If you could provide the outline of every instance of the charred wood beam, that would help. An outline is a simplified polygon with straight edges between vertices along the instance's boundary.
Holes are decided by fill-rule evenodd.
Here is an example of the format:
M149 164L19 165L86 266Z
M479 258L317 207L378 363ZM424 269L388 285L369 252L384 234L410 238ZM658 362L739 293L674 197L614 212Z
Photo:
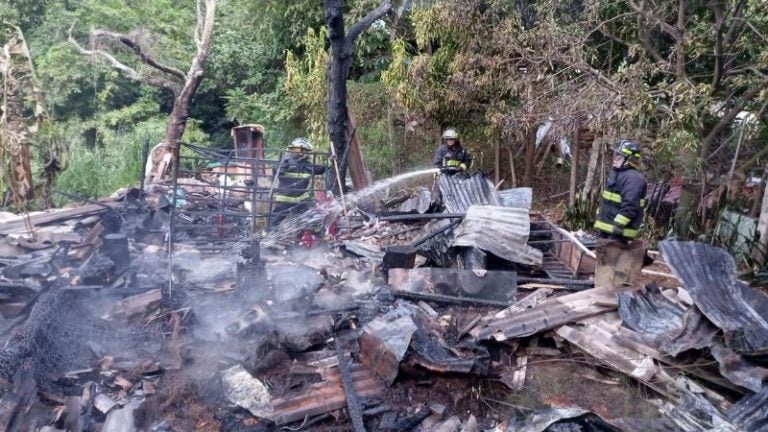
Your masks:
M334 347L338 357L339 365L339 369L346 398L346 402L350 418L355 432L366 432L363 417L362 409L360 400L355 389L354 381L351 375L349 363L347 361L344 350L342 348L338 336L334 338Z
M378 217L378 220L383 221L387 221L391 222L398 221L412 221L442 219L449 219L464 218L466 215L462 213L435 213L433 214L414 214L392 215Z
M407 291L392 291L392 295L398 298L402 298L410 300L431 302L464 306L485 307L490 307L507 308L511 304L507 302L481 299L464 297L460 297L438 294L422 293Z
M418 426L421 422L431 415L431 411L428 407L424 407L417 411L414 415L403 418L394 425L393 429L399 431L409 431L413 429Z

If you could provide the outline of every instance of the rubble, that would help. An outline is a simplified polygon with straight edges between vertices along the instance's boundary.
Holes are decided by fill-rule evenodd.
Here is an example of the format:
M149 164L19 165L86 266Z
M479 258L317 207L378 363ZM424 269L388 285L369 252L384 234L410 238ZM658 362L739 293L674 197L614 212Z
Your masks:
M422 171L350 195L349 223L336 201L287 222L285 231L248 239L250 221L226 219L235 211L252 218L256 203L246 208L248 185L241 181L233 190L208 180L209 171L184 181L183 201L169 185L143 203L119 201L32 216L36 238L19 218L0 223L0 248L11 252L0 261L0 426L5 430L88 430L115 431L162 430L408 430L429 431L686 430L765 431L768 371L765 356L768 345L768 298L737 280L732 259L718 249L697 243L662 242L660 257L678 279L643 274L658 283L620 287L595 285L595 254L575 236L530 209L531 190L497 191L485 175L438 177L442 209L427 187L433 171ZM324 229L322 246L297 238L303 219ZM642 394L638 399L614 397L621 392ZM544 392L546 380L555 381L549 395Z

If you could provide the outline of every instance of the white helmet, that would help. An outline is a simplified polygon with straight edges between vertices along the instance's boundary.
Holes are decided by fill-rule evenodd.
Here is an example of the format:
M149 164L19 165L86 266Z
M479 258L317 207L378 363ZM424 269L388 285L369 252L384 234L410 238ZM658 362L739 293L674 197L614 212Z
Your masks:
M289 148L300 148L311 152L315 150L312 144L308 139L301 137L298 138L295 138L288 147Z
M458 140L459 136L456 130L452 128L448 128L443 132L442 137L444 139L454 139Z

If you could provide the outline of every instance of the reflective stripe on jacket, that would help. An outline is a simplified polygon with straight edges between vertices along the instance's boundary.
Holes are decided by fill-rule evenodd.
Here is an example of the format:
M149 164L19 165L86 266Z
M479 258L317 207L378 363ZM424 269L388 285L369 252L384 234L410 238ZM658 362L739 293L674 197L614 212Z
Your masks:
M643 175L637 170L631 167L620 169L613 169L606 183L606 187L602 194L600 209L594 227L600 231L610 234L619 235L627 239L637 238L642 221L644 208L646 204L645 198L647 190L647 184Z
M459 168L466 170L470 168L472 164L472 155L462 147L459 145L458 150L452 151L445 145L441 145L436 152L433 161L433 165L438 168L450 167L451 168Z
M310 163L310 158L312 155L289 152L287 152L281 160L279 169L277 187L274 193L274 201L284 203L298 203L311 200L313 198L312 187L314 176L322 174L326 171L324 166Z

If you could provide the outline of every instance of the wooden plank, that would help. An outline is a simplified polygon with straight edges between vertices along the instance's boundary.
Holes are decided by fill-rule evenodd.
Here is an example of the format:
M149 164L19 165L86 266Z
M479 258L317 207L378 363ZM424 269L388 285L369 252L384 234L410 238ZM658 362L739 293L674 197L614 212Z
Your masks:
M272 420L279 426L301 420L308 416L313 416L344 408L346 404L346 398L341 381L341 377L337 367L333 367L321 374L324 380L323 382L312 384L308 389L302 390L299 394L289 395L272 400ZM351 373L356 392L359 397L372 398L379 396L385 389L384 383L376 378L371 371L358 365L353 365Z
M34 227L70 219L102 213L109 210L104 206L115 207L119 204L112 202L105 202L101 204L87 204L79 207L64 209L60 209L30 216L30 221ZM25 233L27 229L23 219L0 224L0 235L7 235L17 233Z
M158 306L161 302L162 296L160 289L153 289L141 294L125 298L113 306L115 315L120 315L128 317L145 313L148 310Z
M102 242L100 237L104 230L103 225L99 222L93 227L82 241L80 247L71 254L74 258L82 260L89 258L92 253L100 247Z
M372 180L366 167L361 147L356 134L356 123L351 113L349 113L348 120L348 125L349 145L347 159L350 175L352 179L353 187L357 190L363 189L371 184Z
M516 362L517 364L517 368L513 374L512 385L512 389L515 391L521 391L524 387L526 377L528 358L527 356L521 356L517 358Z

